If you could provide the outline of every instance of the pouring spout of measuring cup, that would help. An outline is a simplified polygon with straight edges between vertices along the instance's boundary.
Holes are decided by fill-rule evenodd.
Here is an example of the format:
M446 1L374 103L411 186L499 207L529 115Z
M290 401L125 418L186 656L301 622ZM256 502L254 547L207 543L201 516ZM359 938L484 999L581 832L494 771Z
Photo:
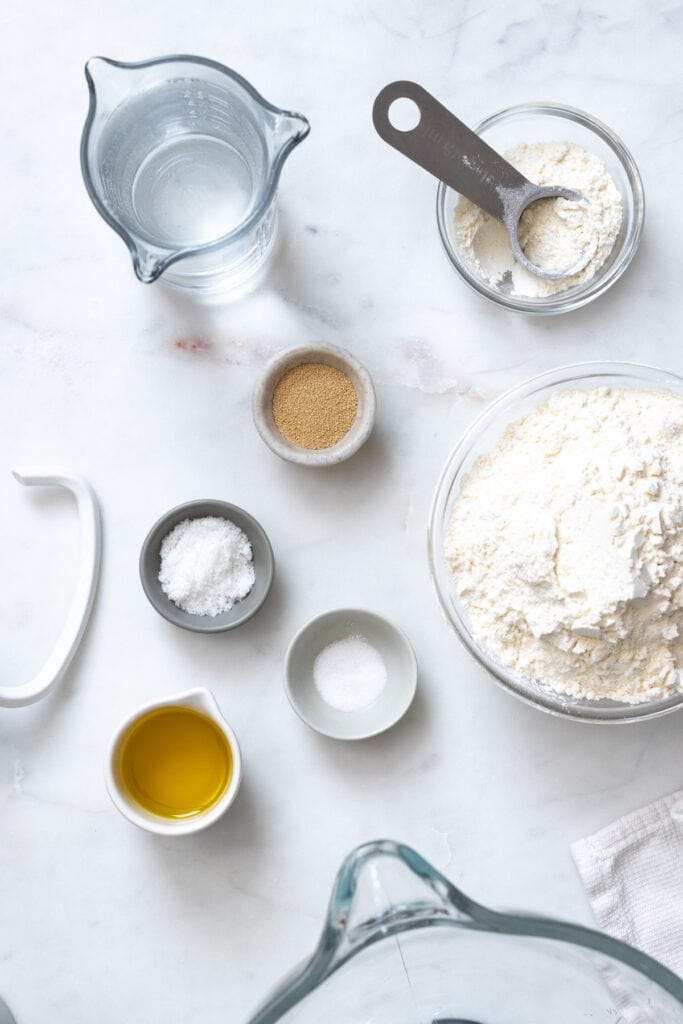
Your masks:
M98 55L88 59L84 67L84 71L90 95L92 117L105 117L117 106L132 94L138 87L137 65L125 63Z
M350 853L341 865L334 883L320 940L311 958L293 974L289 975L250 1019L248 1024L275 1024L314 987L319 986L340 967L379 939L435 924L471 924L474 919L473 910L478 907L410 847L390 840L376 840L360 846Z
M129 246L133 263L134 271L138 279L144 283L151 283L158 279L164 270L177 259L182 257L176 253L162 252L149 247L139 241Z
M519 240L519 219L530 204L540 199L557 198L588 204L587 200L577 191L561 186L538 186L531 182L422 87L411 81L398 81L388 85L378 94L373 107L373 124L383 140L503 224L507 231L514 257L536 276L551 280L565 278L580 271L588 264L598 247L594 230L589 245L569 267L547 269L532 262L524 252ZM412 104L412 118L405 127L400 125L391 111L399 102Z
M303 115L288 111L279 110L273 111L270 121L270 129L272 142L277 159L284 160L291 150L306 138L310 131L310 123Z

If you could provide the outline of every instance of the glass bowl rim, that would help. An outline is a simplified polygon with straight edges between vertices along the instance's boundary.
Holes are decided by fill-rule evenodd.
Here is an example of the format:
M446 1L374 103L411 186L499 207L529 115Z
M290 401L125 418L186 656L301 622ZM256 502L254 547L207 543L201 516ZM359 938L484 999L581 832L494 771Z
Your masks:
M551 703L552 690L546 702L541 695L532 695L518 687L512 674L477 641L459 610L449 604L441 578L448 571L442 563L443 525L449 505L448 497L468 456L485 429L493 424L504 410L513 409L520 400L529 398L554 386L575 383L593 379L597 382L601 378L621 378L665 389L667 380L683 400L683 376L651 365L624 361L586 361L560 366L535 375L506 390L479 412L448 455L437 480L429 510L427 539L428 557L431 579L443 614L464 648L478 665L503 689L528 705L560 718L592 724L624 724L651 720L673 712L683 707L683 692L676 697L668 698L669 706L657 707L663 701L632 704L615 702L613 707L597 706L592 710L585 706L572 710L575 699L558 693L557 698L567 704L563 707ZM603 386L617 386L606 382Z
M576 122L595 134L611 149L624 170L629 185L633 207L633 217L620 254L604 275L600 273L580 287L537 299L520 296L503 295L485 283L467 264L450 239L446 213L446 198L452 190L441 181L437 188L436 205L437 225L442 246L450 263L469 287L488 300L506 309L530 315L553 315L578 309L601 295L619 279L631 263L638 249L642 235L646 205L642 179L634 157L622 141L606 124L585 111L569 105L545 101L536 101L502 108L485 118L472 128L479 135L501 123L539 114Z

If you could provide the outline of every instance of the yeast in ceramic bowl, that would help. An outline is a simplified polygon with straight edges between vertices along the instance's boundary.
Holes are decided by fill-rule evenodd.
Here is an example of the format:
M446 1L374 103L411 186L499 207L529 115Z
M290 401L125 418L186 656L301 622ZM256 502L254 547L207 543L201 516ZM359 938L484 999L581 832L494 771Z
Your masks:
M139 563L140 578L147 598L158 613L168 621L186 630L203 633L218 633L233 629L249 620L263 605L270 591L274 574L274 559L272 549L265 531L255 518L239 507L223 501L209 499L186 502L172 509L158 520L150 530L142 546ZM253 586L243 599L238 601L229 609L214 616L192 614L179 607L163 591L159 577L161 565L161 546L164 539L177 525L187 519L195 519L205 517L225 518L243 531L251 544L255 577Z
M474 128L475 132L500 154L504 155L516 146L539 143L572 143L602 161L621 198L622 215L621 226L611 252L592 278L549 295L531 296L516 294L511 273L505 273L500 280L487 280L461 248L456 229L456 213L460 199L458 192L441 183L437 195L437 223L444 250L454 269L477 293L507 309L533 315L557 314L577 309L605 293L625 272L637 251L643 228L645 205L643 185L634 157L612 130L591 115L572 107L550 103L529 103L504 109L487 118Z
M390 622L377 614L360 609L338 609L320 615L308 622L294 637L287 652L285 662L285 689L291 705L302 720L313 729L329 737L345 740L353 740L371 737L391 727L405 714L414 697L417 683L417 664L412 647L406 636ZM380 654L386 668L386 685L374 702L359 710L339 710L324 701L315 684L314 664L318 655L329 645L355 636L363 638Z
M316 344L293 348L278 356L269 363L255 387L252 399L252 410L254 423L263 441L275 454L288 461L309 467L321 467L335 465L347 459L360 449L372 432L375 418L376 402L374 387L369 373L351 353L339 347L325 344ZM347 377L354 389L357 402L355 416L349 428L337 442L326 447L310 448L294 443L282 434L276 422L273 407L274 396L278 385L288 372L306 364L322 364L339 371Z

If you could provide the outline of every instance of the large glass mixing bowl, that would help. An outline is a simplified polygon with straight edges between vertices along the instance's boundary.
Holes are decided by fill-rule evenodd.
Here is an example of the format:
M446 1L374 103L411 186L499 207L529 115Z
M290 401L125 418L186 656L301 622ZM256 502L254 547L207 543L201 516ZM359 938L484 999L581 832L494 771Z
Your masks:
M494 448L510 424L533 410L557 391L597 388L602 386L635 389L665 389L683 397L683 379L669 372L637 364L613 362L590 362L562 367L539 375L508 391L488 406L470 427L449 456L437 484L430 514L428 541L431 570L439 600L447 619L468 651L502 687L526 702L553 714L577 720L599 723L621 723L645 720L671 712L683 705L683 692L666 699L636 704L628 704L615 701L582 699L562 695L543 683L525 677L504 665L478 641L458 593L444 555L444 546L452 507L459 494L464 479L480 456Z
M284 980L249 1021L253 1024L524 1024L683 1024L683 980L652 958L615 939L584 927L521 913L501 913L474 902L411 848L385 839L363 845L347 856L337 876L320 940L311 957Z

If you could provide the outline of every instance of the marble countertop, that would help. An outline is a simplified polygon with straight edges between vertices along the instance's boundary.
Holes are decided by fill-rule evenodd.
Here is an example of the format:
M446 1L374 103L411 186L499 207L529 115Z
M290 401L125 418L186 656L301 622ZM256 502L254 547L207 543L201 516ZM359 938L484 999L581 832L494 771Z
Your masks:
M630 727L586 727L547 716L503 694L469 659L441 617L430 583L425 545L428 505L442 463L462 431L489 399L535 372L583 359L638 359L682 373L680 266L680 3L558 4L377 0L313 5L302 0L109 2L6 0L0 19L4 45L0 211L5 255L0 273L0 446L3 558L0 617L3 683L22 679L38 667L58 631L74 579L77 532L73 503L67 494L25 492L9 476L12 465L64 463L89 477L103 502L105 541L101 586L86 639L65 681L36 707L0 712L0 990L22 1023L241 1022L277 978L313 947L336 867L354 844L383 835L411 843L477 900L590 922L592 916L569 853L570 841L683 784L679 716ZM81 65L95 52L129 61L178 50L211 56L238 69L271 101L307 114L313 130L285 167L281 189L281 242L270 276L257 293L230 307L200 309L162 288L136 282L124 247L91 207L81 181L77 147L88 100ZM405 77L420 81L470 123L507 104L547 98L587 109L619 133L640 163L648 201L645 236L633 266L608 295L571 316L531 320L489 306L457 279L440 250L435 223L435 184L375 138L370 121L371 100L386 82ZM199 684L210 687L241 740L245 771L242 792L226 817L208 832L182 840L161 839L134 829L112 806L103 786L103 754L114 727L136 704ZM263 523L275 548L275 589L259 616L233 633L208 638L179 631L155 614L138 583L137 556L147 528L168 507L194 497L218 497L245 507ZM292 714L282 688L282 659L291 634L315 613L343 605L364 605L394 619L414 643L420 670L418 699L401 725L371 742L344 745L313 734ZM315 339L346 346L366 364L377 384L378 418L375 435L351 462L321 473L283 463L264 447L252 425L249 394L264 359L288 346Z

